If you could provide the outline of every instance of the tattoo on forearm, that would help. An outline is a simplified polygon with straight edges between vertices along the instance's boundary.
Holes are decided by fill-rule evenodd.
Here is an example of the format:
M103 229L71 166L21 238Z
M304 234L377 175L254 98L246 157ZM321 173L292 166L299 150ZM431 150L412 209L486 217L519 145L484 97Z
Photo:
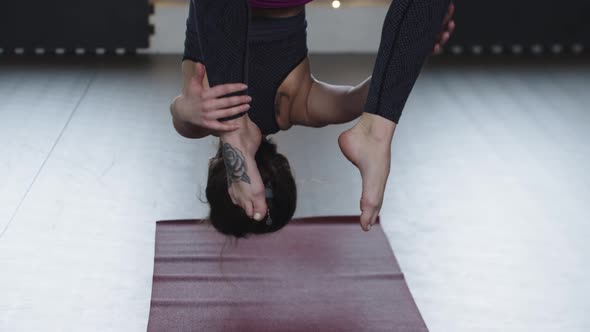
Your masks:
M224 163L226 168L227 175L228 187L233 183L241 181L251 184L250 179L247 173L247 168L244 156L240 150L231 146L229 143L224 143L222 151Z

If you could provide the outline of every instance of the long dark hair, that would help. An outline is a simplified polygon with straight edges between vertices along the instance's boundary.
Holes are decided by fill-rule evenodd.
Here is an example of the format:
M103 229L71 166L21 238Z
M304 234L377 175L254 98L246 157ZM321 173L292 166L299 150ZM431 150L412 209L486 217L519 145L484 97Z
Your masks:
M216 156L210 161L206 193L206 198L210 206L210 212L208 220L220 233L237 238L246 238L252 234L261 234L274 232L284 227L292 218L296 208L297 198L296 184L287 157L277 152L277 145L269 139L263 138L256 154L255 158L262 180L266 187L272 188L273 197L266 200L269 208L272 222L269 226L263 221L255 221L249 218L241 207L233 204L229 195L226 170L221 151L221 142Z

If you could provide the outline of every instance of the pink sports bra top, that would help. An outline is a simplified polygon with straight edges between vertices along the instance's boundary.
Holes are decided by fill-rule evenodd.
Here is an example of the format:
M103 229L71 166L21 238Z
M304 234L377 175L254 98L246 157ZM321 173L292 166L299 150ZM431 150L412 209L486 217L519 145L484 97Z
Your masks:
M299 6L304 5L312 1L313 0L248 0L251 7L256 8L283 8Z

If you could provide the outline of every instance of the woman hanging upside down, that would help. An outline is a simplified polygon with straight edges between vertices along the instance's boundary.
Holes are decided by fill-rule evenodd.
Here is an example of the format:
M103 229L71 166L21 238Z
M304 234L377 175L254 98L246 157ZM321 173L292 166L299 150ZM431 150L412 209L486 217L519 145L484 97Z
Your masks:
M316 80L312 75L308 57L305 6L310 0L275 1L266 0L191 0L182 67L184 78L183 92L170 104L174 125L179 134L188 138L200 138L212 135L219 137L219 148L216 156L210 159L206 196L211 208L209 219L217 231L237 237L273 232L285 226L294 214L297 196L295 183L287 160L266 137L296 125L315 127L346 123L360 117L360 122L339 136L339 144L344 155L360 170L363 182L361 226L366 232L375 221L381 206L389 170L391 140L402 110L427 56L441 47L448 39L454 28L451 0L399 0L391 5L386 18L373 76L354 87L333 85Z

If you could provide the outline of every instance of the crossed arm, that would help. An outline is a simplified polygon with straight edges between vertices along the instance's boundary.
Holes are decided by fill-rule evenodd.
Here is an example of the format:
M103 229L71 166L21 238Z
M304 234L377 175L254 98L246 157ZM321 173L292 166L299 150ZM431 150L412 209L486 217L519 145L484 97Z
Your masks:
M370 84L370 77L365 80L356 86L352 86L334 85L314 79L310 90L307 97L307 104L305 108L305 123L295 123L313 127L322 127L328 125L346 123L358 118L362 114L368 93Z

